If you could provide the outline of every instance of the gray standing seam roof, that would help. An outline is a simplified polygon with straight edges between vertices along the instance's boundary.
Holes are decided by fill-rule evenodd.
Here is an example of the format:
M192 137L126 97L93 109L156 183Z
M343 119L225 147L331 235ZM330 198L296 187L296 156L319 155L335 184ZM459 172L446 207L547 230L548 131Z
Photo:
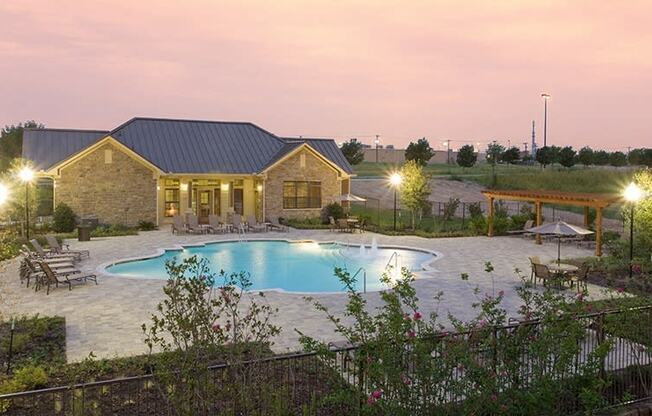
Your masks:
M78 152L103 137L110 135L164 171L171 173L217 173L250 174L259 172L304 142L308 144L346 172L351 173L352 169L333 140L319 139L283 139L251 123L143 118L133 118L110 132L42 129L30 129L25 135L27 146L23 146L23 157L33 160L39 168L46 169Z

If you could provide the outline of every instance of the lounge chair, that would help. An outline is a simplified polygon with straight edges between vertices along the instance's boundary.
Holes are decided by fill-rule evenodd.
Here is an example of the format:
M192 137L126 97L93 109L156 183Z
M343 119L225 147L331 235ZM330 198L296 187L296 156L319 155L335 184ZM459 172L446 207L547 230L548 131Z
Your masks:
M289 227L280 223L279 218L275 216L271 216L269 219L269 224L270 228L275 229L286 232L289 232Z
M209 231L212 233L225 233L229 231L229 227L225 224L220 223L219 218L219 216L212 214L208 216L209 224Z
M34 263L41 261L45 262L51 265L51 267L58 268L73 267L74 263L73 259L69 258L43 258L36 255L28 250L26 246L22 246L24 247L20 250L25 259Z
M74 261L78 261L81 257L81 255L72 253L70 254L59 254L52 250L46 251L40 244L36 239L31 239L30 243L36 252L37 257L44 259L70 259Z
M244 233L245 231L245 227L243 223L242 224L241 216L238 214L233 214L232 219L232 223L233 227L236 231L240 233Z
M38 263L39 264L45 276L42 283L47 286L47 294L49 294L51 284L57 287L59 283L68 285L70 291L72 288L72 282L81 282L86 283L89 279L93 281L97 284L97 279L95 274L88 274L82 275L81 273L73 274L65 274L55 271L45 262Z
M199 226L198 220L197 216L193 214L189 214L188 216L187 214L187 219L186 230L191 233L196 234L201 234L205 232L205 231L206 230Z
M523 228L521 230L517 230L507 231L507 234L511 235L515 235L524 234L528 232L526 231L533 227L533 220L527 220L524 224Z
M55 236L51 235L46 235L46 240L48 244L53 251L58 254L71 254L75 255L78 254L82 258L87 258L91 256L88 250L71 250L67 244L61 245Z
M35 263L26 255L21 262L20 273L21 283L26 279L28 288L32 278L36 280L35 289L37 291L42 284L45 277L44 273L38 262ZM79 273L79 271L73 267L71 263L65 264L60 264L43 262L56 272L66 275Z
M247 227L250 231L257 232L263 232L267 231L267 225L262 223L258 223L256 220L254 215L249 215L247 218Z
M178 234L185 233L186 229L184 224L183 219L180 215L177 215L173 217L172 230L172 234Z

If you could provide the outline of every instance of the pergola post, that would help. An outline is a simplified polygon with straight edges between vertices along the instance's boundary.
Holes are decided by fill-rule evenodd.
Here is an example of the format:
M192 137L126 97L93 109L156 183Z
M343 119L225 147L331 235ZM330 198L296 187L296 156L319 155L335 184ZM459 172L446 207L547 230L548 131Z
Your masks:
M542 205L541 201L536 201L535 203L536 219L536 226L540 226L542 223ZM542 244L542 242L541 235L537 233L536 236L536 244Z
M596 218L596 246L595 255L599 257L602 255L602 215L603 207L597 207L596 209L597 213Z
M585 228L589 226L589 206L585 206L584 209L584 220L583 224Z
M493 225L494 215L494 198L492 197L488 197L488 213L487 215L488 237L493 237L494 233Z

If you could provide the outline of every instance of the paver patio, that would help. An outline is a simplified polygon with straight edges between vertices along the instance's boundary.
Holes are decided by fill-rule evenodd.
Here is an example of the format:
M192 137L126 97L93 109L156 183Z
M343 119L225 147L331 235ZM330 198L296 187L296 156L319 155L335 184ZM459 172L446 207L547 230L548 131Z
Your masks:
M35 292L20 285L17 273L18 261L12 260L0 265L0 311L4 314L32 314L57 315L66 317L68 361L85 359L91 351L98 357L108 357L146 353L140 326L146 321L163 295L164 280L128 278L99 275L99 285L75 286L71 292L60 287L47 296L44 291ZM372 238L376 237L379 245L396 245L424 248L443 254L433 265L436 271L421 274L415 285L421 301L420 310L425 314L436 311L443 317L449 312L459 318L468 319L475 315L471 305L478 300L472 291L477 285L483 293L492 293L492 280L484 271L484 262L491 261L494 266L495 292L503 290L505 294L504 306L513 317L520 303L515 291L520 282L513 270L518 268L529 274L528 256L539 255L544 262L556 258L557 244L552 242L537 246L532 241L514 237L479 237L428 239L417 237L392 237L368 233L352 235L313 230L293 230L289 233L268 233L251 237L290 239L306 239L370 244ZM231 239L237 239L237 235L173 235L166 229L152 232L143 232L136 236L97 238L85 243L70 241L72 248L90 249L91 258L81 263L79 268L94 273L100 265L115 260L156 253L158 249L182 244ZM294 351L300 349L295 328L307 334L331 341L339 340L324 316L305 303L303 294L269 291L265 297L271 305L280 308L275 323L283 328L273 348L278 352ZM335 311L341 311L346 301L346 294L318 294L313 296ZM563 255L569 257L591 256L593 252L568 245L562 248ZM366 296L371 307L379 305L378 293L367 293ZM601 297L603 290L589 284L589 291L593 297ZM444 292L443 300L438 303L431 299L439 290ZM470 274L467 282L459 277L462 272Z

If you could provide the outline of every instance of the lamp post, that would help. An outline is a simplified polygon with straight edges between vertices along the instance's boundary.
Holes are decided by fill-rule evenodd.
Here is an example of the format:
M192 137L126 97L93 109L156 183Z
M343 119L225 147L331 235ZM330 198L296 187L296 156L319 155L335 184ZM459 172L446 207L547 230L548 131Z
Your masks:
M30 238L29 229L29 183L33 180L34 176L33 170L28 167L23 167L19 173L19 177L25 184L25 235L27 240L31 239Z
M633 241L634 229L634 222L635 206L636 202L640 200L643 195L642 190L632 181L624 191L624 196L626 200L630 203L630 242L629 265L629 277L632 277L633 265L634 239Z
M374 142L375 144L375 162L378 163L379 161L379 135L374 136L376 137Z
M390 183L394 189L394 202L393 225L393 230L396 231L397 219L397 189L400 185L402 181L402 176L398 173L393 173L390 177Z
M547 145L547 103L550 98L550 94L544 93L542 93L541 96L543 98L544 102L544 147L548 146Z

